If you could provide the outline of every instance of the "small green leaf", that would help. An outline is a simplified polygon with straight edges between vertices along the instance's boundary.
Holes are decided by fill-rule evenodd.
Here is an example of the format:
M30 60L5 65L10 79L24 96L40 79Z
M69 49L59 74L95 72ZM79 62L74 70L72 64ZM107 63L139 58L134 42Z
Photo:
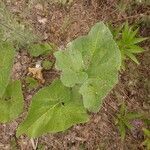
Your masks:
M58 80L57 80L50 85L51 86L46 87L41 90L33 97L32 102L28 115L26 119L19 127L17 131L17 136L18 136L24 133L31 137L37 137L44 134L49 133L54 133L66 130L67 129L75 124L82 123L86 122L88 120L88 116L82 104L83 103L75 102L79 100L75 100L77 99L72 100L71 97L71 93L70 88L64 87L60 81Z
M141 117L142 117L142 115L137 113L127 113L126 116L127 119L130 120L137 119Z
M125 116L127 113L127 108L124 101L123 102L120 108L120 112L121 116Z
M145 146L146 146L147 149L145 150L150 150L150 139L147 138L142 144Z
M51 68L53 64L51 61L45 60L42 62L42 67L47 70L51 69Z
M137 44L148 39L149 38L136 38L133 40L133 44Z
M11 43L5 42L0 42L0 61L1 59L0 68L0 97L1 99L3 95L7 86L9 83L10 79L10 75L13 64L14 59L15 55L15 50L12 45Z
M146 145L147 150L150 150L150 130L145 128L143 128L144 135L145 139L143 143L142 143L145 147Z
M23 97L22 92L21 85L20 81L15 81L11 83L10 83L6 89L5 94L4 94L2 99L0 99L0 122L5 123L12 120L13 119L14 119L22 112L23 108Z
M121 135L121 140L124 141L126 134L126 127L125 127L123 122L119 121L118 126L119 132Z
M146 136L150 138L150 130L149 130L145 128L143 128L143 131Z
M127 56L137 64L139 64L138 60L137 59L132 53L128 53Z
M144 52L144 49L136 45L133 45L129 47L130 48L126 50L134 54L135 52L135 54L139 53Z
M36 81L34 78L30 77L26 77L25 81L26 81L28 88L33 89L31 88L36 88L38 85L37 79Z
M51 45L50 45L47 43L43 43L41 44L35 44L31 45L28 49L28 51L33 57L37 57L41 55L45 55L51 53L52 53L52 49Z
M130 131L133 127L130 123L128 119L124 118L123 121L125 126L126 126Z

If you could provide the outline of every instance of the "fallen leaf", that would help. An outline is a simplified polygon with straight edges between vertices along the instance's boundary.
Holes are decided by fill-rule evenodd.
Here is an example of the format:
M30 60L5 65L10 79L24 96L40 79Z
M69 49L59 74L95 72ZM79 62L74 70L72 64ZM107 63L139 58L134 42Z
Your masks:
M44 82L45 84L45 78L44 80L42 72L43 68L42 67L30 68L29 66L28 70L30 74L31 73L34 79L35 77L39 82L43 84Z

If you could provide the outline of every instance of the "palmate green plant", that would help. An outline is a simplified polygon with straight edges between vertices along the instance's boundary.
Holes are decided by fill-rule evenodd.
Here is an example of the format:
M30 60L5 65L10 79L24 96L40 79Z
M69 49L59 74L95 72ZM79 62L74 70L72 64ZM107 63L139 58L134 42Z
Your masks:
M145 50L138 45L138 44L147 39L148 38L145 38L137 37L138 29L137 27L135 30L133 26L129 26L128 22L127 21L124 25L119 27L113 31L113 33L114 37L117 42L118 45L121 52L122 66L123 70L125 67L125 61L126 59L130 59L136 63L137 64L139 64L139 62L136 57L136 54L141 53Z
M130 112L127 111L127 108L124 102L123 103L120 108L119 113L117 115L116 120L115 122L118 127L121 137L121 140L124 141L126 134L127 129L130 130L134 127L132 126L131 121L133 120L141 117L141 114Z
M78 38L68 44L65 50L59 50L54 53L56 60L55 68L61 71L60 79L56 79L53 83L48 86L41 89L33 96L32 100L27 117L19 126L17 132L17 136L24 134L28 135L30 137L37 137L47 133L54 133L58 132L63 131L76 124L80 123L84 123L89 120L87 110L93 112L97 112L101 108L103 101L105 97L111 90L116 84L118 80L118 70L120 69L121 61L121 56L120 51L117 45L113 39L113 37L109 29L104 23L100 22L95 24L87 35ZM15 50L11 42L6 41L4 42L0 42L0 57L2 61L0 65L0 122L4 123L16 118L22 111L23 105L23 98L20 81L11 81L10 75L15 55ZM52 52L51 47L47 44L36 44L27 47L31 49L27 51L33 56L37 57L46 53Z

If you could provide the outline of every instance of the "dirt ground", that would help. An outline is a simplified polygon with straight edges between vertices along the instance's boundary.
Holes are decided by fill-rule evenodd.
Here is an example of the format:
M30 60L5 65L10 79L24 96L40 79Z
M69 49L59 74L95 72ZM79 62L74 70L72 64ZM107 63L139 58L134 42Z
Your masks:
M139 66L130 61L127 61L126 70L120 73L119 78L119 82L109 95L106 98L102 108L97 114L91 114L90 120L87 124L77 125L62 133L52 134L48 134L37 139L34 139L34 143L29 138L24 135L17 139L15 135L17 126L25 116L33 94L39 89L32 91L26 89L25 84L23 87L25 102L25 111L19 118L12 122L7 124L0 124L0 150L30 150L34 149L34 145L37 143L37 149L40 150L143 150L145 149L141 144L144 138L141 129L144 125L142 121L138 120L133 121L134 129L130 132L128 131L124 143L121 142L120 135L115 123L115 116L119 109L119 104L123 99L126 103L129 110L135 112L150 114L150 60L149 41L144 41L141 46L145 49L145 52L139 55L138 58L140 62ZM128 0L124 0L128 9L124 11L119 10L117 0L75 0L69 5L62 6L61 4L50 4L46 2L42 6L40 2L33 5L31 5L26 12L27 1L23 0L7 0L7 6L13 13L32 25L35 33L42 37L42 41L46 41L53 42L62 49L68 42L79 36L86 34L95 23L99 21L109 22L116 26L128 20L132 24L136 24L140 25L140 35L145 37L149 36L150 30L150 24L143 22L144 16L150 14L150 5L138 4L133 4ZM21 79L24 83L24 78L27 74L28 67L34 66L36 60L32 59L24 50L21 50L16 57L12 73L12 79ZM53 69L48 72L44 72L44 76L48 85L56 76L57 72Z

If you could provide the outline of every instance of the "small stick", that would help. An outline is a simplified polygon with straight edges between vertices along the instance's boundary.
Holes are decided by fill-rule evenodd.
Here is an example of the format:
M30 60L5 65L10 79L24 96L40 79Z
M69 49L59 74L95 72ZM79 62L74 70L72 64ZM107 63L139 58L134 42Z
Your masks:
M33 138L30 139L33 149L34 150L38 149L37 148L38 142L38 137L36 141L35 142Z

